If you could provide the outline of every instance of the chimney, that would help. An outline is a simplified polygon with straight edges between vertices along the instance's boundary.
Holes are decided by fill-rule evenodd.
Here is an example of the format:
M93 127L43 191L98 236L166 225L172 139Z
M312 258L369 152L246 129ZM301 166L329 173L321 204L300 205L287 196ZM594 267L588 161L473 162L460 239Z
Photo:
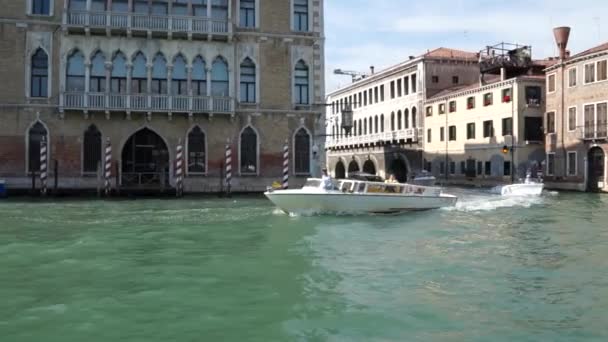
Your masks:
M561 60L563 60L568 57L567 56L567 46L571 29L569 28L571 27L558 27L553 29L553 31L556 43L559 50L559 56Z
M374 75L375 69L375 67L374 66L370 66L371 75Z

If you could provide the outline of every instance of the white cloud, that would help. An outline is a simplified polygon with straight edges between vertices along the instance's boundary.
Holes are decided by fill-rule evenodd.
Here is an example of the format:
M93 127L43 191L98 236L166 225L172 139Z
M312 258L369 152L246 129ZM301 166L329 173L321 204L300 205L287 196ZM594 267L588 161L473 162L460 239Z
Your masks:
M326 4L327 64L327 92L350 82L349 77L332 75L332 69L338 68L367 71L370 65L375 65L377 70L403 61L410 55L419 55L427 50L442 46L472 51L480 50L485 46L502 41L532 45L534 58L543 58L557 54L551 30L555 26L567 25L573 27L569 47L575 53L607 41L608 24L602 25L602 21L608 14L606 0L541 0L537 1L521 0L500 1L492 0L430 0L422 1L400 0L360 0L338 1L328 0Z

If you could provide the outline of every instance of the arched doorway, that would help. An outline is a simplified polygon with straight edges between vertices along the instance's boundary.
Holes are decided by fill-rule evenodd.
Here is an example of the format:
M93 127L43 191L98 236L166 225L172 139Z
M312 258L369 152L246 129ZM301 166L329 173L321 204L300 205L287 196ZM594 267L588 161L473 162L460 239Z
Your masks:
M157 134L148 128L144 128L136 132L128 139L123 148L122 153L122 186L127 187L152 188L162 188L169 185L169 154L168 149L163 139Z
M358 172L360 171L359 166L355 160L354 160L350 162L348 168L348 173L349 175L354 172Z
M403 183L407 182L408 171L407 166L404 160L397 158L392 161L389 171L389 174L393 174L395 178L396 178L398 182Z
M374 175L376 175L376 169L374 163L370 160L368 160L364 163L363 168L363 172L366 173Z
M588 155L588 176L587 191L592 192L597 192L601 190L598 183L602 183L606 180L604 178L605 170L605 155L603 150L599 147L594 147L589 150Z
M342 179L346 178L346 174L345 167L342 161L338 161L338 162L335 167L334 174L335 172L335 178L338 179Z

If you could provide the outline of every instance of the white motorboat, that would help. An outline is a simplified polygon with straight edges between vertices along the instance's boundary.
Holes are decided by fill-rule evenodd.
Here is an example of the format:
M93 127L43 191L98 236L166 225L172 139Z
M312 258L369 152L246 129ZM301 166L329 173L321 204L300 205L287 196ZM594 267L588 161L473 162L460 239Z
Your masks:
M544 186L543 182L532 180L530 176L528 175L523 183L518 183L507 185L498 186L492 189L492 193L498 194L504 196L541 196Z
M349 179L345 180L334 180L332 189L323 189L321 179L312 178L307 181L302 189L286 190L277 190L269 189L264 195L284 212L298 214L316 214L323 213L354 214L377 213L385 214L435 209L443 207L454 206L457 200L456 196L442 193L441 188L420 186L408 184L374 182L362 180Z

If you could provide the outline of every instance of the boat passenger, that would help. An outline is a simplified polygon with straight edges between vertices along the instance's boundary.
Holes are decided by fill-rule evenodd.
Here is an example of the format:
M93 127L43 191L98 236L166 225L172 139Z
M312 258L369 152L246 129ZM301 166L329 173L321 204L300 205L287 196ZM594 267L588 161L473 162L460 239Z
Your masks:
M385 180L385 183L391 184L398 183L393 174L390 174L388 179Z
M330 177L326 168L323 168L322 171L323 175L322 176L321 187L326 190L332 190L334 186L333 185L333 181L331 177L331 175Z

